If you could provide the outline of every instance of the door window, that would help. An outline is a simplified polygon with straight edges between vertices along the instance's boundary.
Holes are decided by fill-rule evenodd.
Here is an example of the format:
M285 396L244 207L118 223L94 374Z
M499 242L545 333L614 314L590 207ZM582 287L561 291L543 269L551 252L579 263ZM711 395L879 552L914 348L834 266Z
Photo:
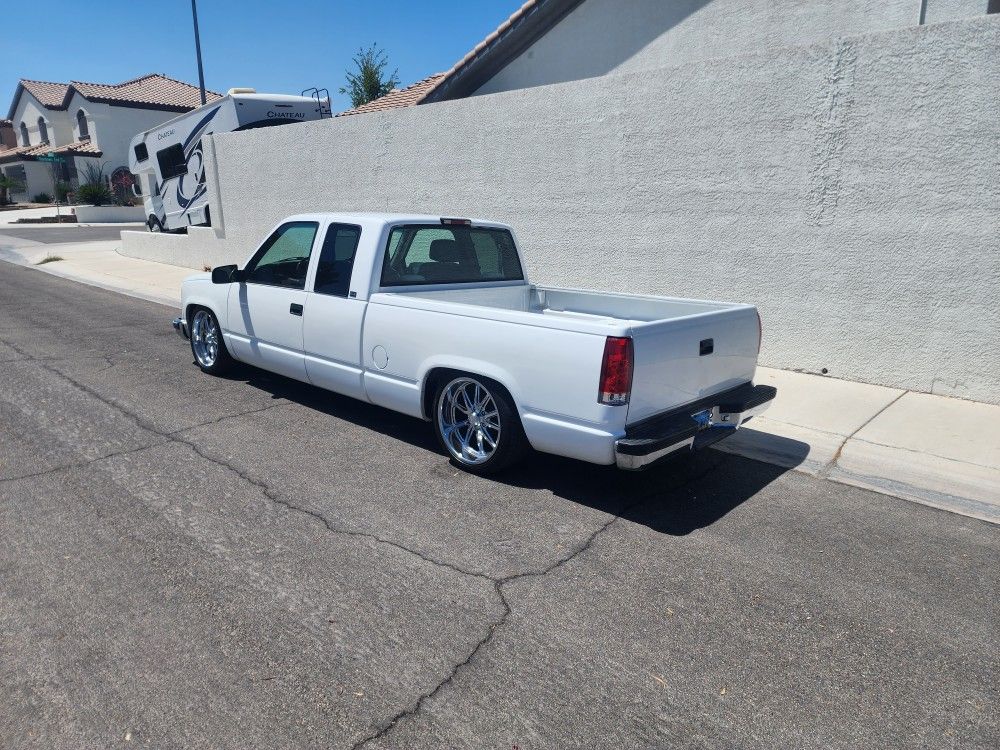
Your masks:
M327 231L318 262L314 288L315 293L344 297L348 296L354 259L360 237L361 230L359 226L340 224L331 224Z
M245 282L297 289L304 289L306 275L312 244L318 229L318 222L299 221L287 223L281 226L269 237L251 260L246 269Z

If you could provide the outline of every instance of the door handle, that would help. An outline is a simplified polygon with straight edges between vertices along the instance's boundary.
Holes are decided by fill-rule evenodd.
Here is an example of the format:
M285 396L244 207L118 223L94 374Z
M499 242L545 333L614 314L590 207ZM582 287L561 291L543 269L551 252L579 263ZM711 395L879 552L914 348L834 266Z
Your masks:
M290 305L289 312L294 315L302 316L303 312L303 305L296 303L291 303Z

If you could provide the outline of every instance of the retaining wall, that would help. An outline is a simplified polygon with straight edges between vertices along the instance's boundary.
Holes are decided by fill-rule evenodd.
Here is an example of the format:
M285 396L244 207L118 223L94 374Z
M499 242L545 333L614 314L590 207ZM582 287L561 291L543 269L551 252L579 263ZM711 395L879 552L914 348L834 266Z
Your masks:
M495 218L515 225L533 277L542 283L755 302L765 318L763 364L869 382L1000 403L1000 96L1000 17L993 16L662 68L282 128L217 135L209 171L220 201L223 237L169 238L198 246L182 257L193 266L241 261L283 215L309 210L398 210ZM125 251L143 257L147 245L125 242Z

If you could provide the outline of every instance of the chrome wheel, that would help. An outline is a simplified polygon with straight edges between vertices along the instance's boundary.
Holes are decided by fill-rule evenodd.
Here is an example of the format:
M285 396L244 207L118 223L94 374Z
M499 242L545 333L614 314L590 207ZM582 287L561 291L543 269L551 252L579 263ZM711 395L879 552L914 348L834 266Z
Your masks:
M219 353L219 331L213 315L205 310L198 310L192 320L191 335L192 347L199 364L204 367L210 368L215 364Z
M501 430L499 411L492 395L483 385L473 379L464 377L453 380L442 390L438 403L437 413L438 425L444 443L451 455L458 461L467 465L483 464L493 456L499 443Z

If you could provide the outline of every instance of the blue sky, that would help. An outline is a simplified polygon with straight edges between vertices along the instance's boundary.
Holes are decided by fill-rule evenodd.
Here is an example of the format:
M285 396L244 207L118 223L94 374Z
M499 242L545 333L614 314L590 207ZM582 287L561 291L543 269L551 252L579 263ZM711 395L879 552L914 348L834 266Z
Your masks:
M435 72L445 71L519 7L524 0L380 0L356 1L288 0L279 3L260 0L199 0L198 7L206 87L222 92L233 86L252 86L263 92L296 93L310 86L328 87L333 95L335 111L349 107L349 100L336 91L344 84L344 72L357 48L376 42L389 54L390 68L397 68L404 86ZM190 0L106 0L82 4L77 0L46 0L43 13L34 15L30 23L15 23L19 12L8 13L0 45L0 111L6 113L19 78L66 82L72 79L112 84L154 71L197 84Z

